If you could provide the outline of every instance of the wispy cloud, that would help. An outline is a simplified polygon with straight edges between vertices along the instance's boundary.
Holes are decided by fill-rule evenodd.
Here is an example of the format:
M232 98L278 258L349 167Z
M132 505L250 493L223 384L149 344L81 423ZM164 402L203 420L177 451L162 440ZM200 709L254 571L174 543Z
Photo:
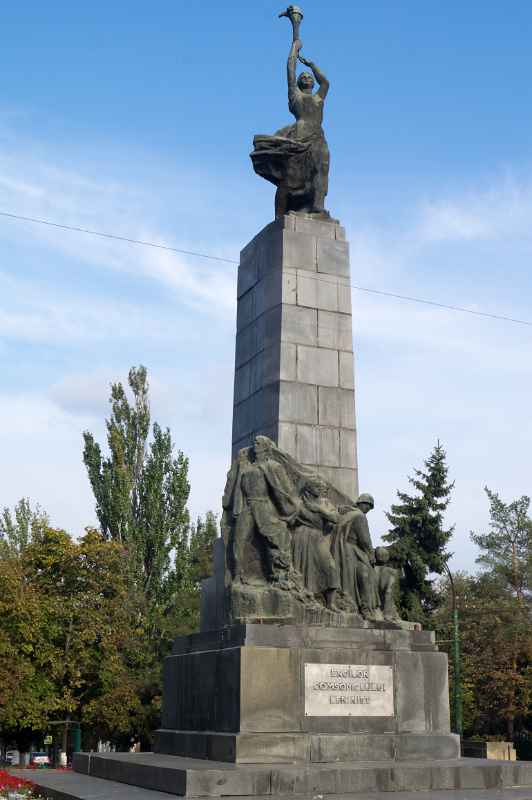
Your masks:
M0 209L25 216L54 221L62 224L83 227L146 241L191 249L186 242L175 242L169 232L154 223L165 202L165 197L155 195L151 188L133 183L122 183L104 174L98 181L80 171L68 170L49 161L36 159L27 151L14 151L0 156ZM13 220L1 219L3 241L36 245L47 250L52 258L54 253L72 262L99 270L110 270L137 278L147 279L173 291L175 303L194 308L201 304L204 312L213 316L232 317L234 308L235 269L230 265L183 257L178 254L145 247L130 245L84 234Z
M13 360L13 342L24 348L24 389L5 383L0 394L0 436L6 457L0 467L1 505L28 494L51 512L55 523L79 531L94 519L93 503L81 458L81 431L88 427L103 441L110 382L127 379L127 368L142 361L150 368L153 419L171 427L176 444L191 457L192 512L218 508L229 458L236 267L1 219L2 241L0 252L0 357ZM439 436L445 444L457 488L448 519L459 524L455 547L471 567L474 554L467 541L468 529L483 527L487 513L482 487L486 482L510 496L525 492L532 444L527 398L532 394L531 330L354 291L353 295L362 486L376 494L379 508L372 521L375 537L387 527L384 514L414 466L419 466ZM494 311L525 316L530 305L530 221L532 217L532 179L505 177L451 193L435 187L429 196L380 225L357 227L355 217L347 227L351 242L353 283ZM10 142L0 157L0 209L233 258L243 244L234 227L211 236L203 211L198 179L171 192L157 180L123 178L106 163L85 162L73 169L52 154L36 157L31 147ZM491 269L495 254L519 276L526 291L509 292L508 274ZM52 350L54 367L33 373L37 358L45 360ZM441 267L442 252L454 255L448 270ZM183 217L179 241L171 222ZM462 283L464 260L471 280Z
M518 237L530 243L532 239L532 178L520 179L510 174L499 178L486 188L465 190L458 197L440 198L427 202L421 209L418 233L421 242L470 241L485 241L506 239Z

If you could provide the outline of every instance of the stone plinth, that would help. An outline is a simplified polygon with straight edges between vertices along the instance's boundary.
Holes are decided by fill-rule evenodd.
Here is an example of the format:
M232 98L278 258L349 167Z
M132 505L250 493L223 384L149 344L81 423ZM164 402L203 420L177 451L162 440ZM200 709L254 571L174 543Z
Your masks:
M267 435L299 462L312 467L352 499L358 494L349 250L343 229L338 223L318 221L304 215L289 214L267 226L242 250L238 275L238 298L232 449L233 459L241 448L249 446L257 433Z
M439 759L459 757L459 739L450 733L447 670L447 656L436 649L433 632L397 630L382 622L382 627L353 629L314 626L241 625L214 632L177 638L172 655L165 660L162 729L156 733L156 751L162 753L232 763L311 763ZM326 706L330 695L335 703L326 711L317 710L311 695L319 694ZM313 678L305 676L312 664Z

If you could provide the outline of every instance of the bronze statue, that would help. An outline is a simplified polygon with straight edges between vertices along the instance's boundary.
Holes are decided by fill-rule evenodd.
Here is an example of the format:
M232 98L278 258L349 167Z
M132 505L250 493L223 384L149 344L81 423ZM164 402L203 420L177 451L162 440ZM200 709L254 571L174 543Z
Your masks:
M316 475L304 482L301 492L298 511L291 523L292 531L292 555L293 569L301 576L304 587L315 596L322 596L328 609L334 608L334 601L337 590L340 586L337 566L331 552L331 535L338 520L338 511L329 499L327 483Z
M371 495L361 495L355 503L322 478L297 462L265 436L256 436L252 447L242 449L229 472L224 496L222 526L226 556L226 593L227 611L229 619L271 621L280 620L322 622L349 625L362 618L372 623L387 621L400 624L394 600L398 572L392 567L389 548L373 548L366 516L374 504Z
M374 507L373 496L364 493L358 497L355 509L345 509L336 530L332 550L335 560L339 566L341 587L344 592L351 597L364 618L373 621L389 620L396 621L399 617L395 604L395 588L398 572L388 564L390 559L388 548L382 547L374 550L367 520L367 515Z
M254 150L251 156L254 168L257 173L277 186L275 202L275 214L278 218L290 211L310 213L319 217L330 218L324 207L325 199L328 192L329 151L322 126L325 99L329 90L329 82L317 65L301 56L302 43L299 37L299 29L303 15L298 6L290 6L281 16L286 16L291 20L293 28L293 39L288 58L287 68L289 109L296 119L296 123L282 128L272 136L258 135L254 137ZM296 65L298 60L313 72L302 72L297 78ZM315 80L318 84L317 92L313 93Z

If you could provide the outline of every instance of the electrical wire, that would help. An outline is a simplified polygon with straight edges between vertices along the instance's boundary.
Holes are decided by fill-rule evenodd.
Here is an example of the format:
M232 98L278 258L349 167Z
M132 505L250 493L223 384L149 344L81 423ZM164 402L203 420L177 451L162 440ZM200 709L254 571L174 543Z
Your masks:
M171 246L77 226L68 225L47 220L0 211L0 217L37 224L73 232L81 233L98 237L175 253L195 257L231 264L239 264L237 260L200 252L187 250ZM459 306L446 304L431 300L357 285L352 283L344 285L358 291L405 301L428 305L433 307L495 320L532 327L532 321L470 309ZM315 275L314 279L325 283L337 285L337 283Z

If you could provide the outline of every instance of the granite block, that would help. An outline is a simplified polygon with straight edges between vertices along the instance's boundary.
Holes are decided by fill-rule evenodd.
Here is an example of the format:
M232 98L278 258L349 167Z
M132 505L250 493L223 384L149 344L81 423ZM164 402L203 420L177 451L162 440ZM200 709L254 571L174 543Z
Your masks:
M340 466L344 468L354 468L357 463L356 440L355 431L342 429L340 432Z
M338 311L342 313L352 314L352 289L348 279L338 278Z
M353 352L339 352L339 372L340 380L339 385L345 389L354 389L354 367Z
M338 355L338 351L305 346L300 345L297 351L297 377L299 382L323 386L328 386L333 387L338 386L339 380L339 374Z
M424 671L422 654L405 651L396 651L396 680L397 686L396 697L398 732L426 732L425 705Z
M298 344L313 345L317 344L317 310L295 306L284 305L282 308L282 328L280 335L283 342L290 342Z
M347 242L335 240L317 239L317 266L318 272L328 274L349 278L350 274L349 259L349 247Z
M297 457L296 440L296 433L297 427L294 423L278 422L278 443L280 448L294 457Z
M318 310L318 343L320 347L326 347L338 350L348 351L352 350L353 345L352 340L352 323L351 316L328 311Z
M305 306L334 312L339 311L339 288L336 280L332 278L325 280L304 271L299 271L297 281L297 304L301 306Z
M278 378L283 381L296 381L297 377L297 345L281 341L280 346L280 366Z
M318 464L318 429L314 426L296 425L296 446L295 457L300 463L313 466Z
M237 331L241 330L255 320L255 289L251 289L241 297L237 305Z
M295 422L307 424L318 424L317 396L318 392L316 385L294 382L287 382L283 381L280 383L279 396L279 407L278 412L280 421Z
M340 431L336 428L331 428L320 426L319 430L318 447L318 464L325 466L340 467Z
M317 267L316 256L316 248L317 240L315 236L297 232L284 231L283 238L283 268L303 269L312 271L316 271Z
M240 728L241 732L291 731L301 731L301 718L299 696L299 653L289 648L258 648L250 646L240 650L241 668L241 690Z

